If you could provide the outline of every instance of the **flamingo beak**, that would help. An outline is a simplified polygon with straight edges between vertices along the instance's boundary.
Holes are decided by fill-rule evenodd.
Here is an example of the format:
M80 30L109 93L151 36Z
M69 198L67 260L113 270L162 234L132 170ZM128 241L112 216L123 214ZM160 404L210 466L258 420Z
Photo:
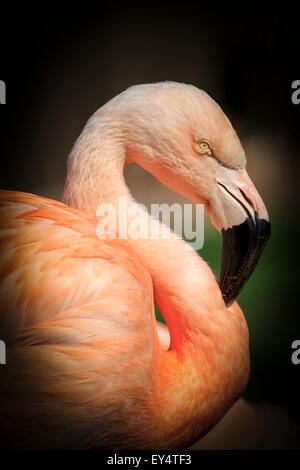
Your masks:
M211 219L216 228L221 232L223 241L220 286L225 304L229 306L241 291L255 268L270 235L270 226L268 214L264 204L245 169L239 170L233 170L222 168L217 178L216 190L212 203Z

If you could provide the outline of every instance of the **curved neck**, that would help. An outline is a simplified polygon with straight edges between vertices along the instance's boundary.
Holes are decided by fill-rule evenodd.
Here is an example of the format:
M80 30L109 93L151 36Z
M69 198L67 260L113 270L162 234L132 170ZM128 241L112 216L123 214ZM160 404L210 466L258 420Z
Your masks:
M183 441L190 442L190 435L184 436L185 424L189 423L188 432L197 437L207 431L220 417L240 394L247 382L249 365L248 360L248 331L243 315L235 303L229 310L225 306L214 275L206 263L192 249L187 249L184 241L174 236L169 239L134 239L128 230L128 241L139 256L151 275L153 283L155 303L159 308L169 328L171 339L171 345L168 352L158 348L157 387L160 412L159 419L168 423L171 419L178 424L177 434L179 445ZM97 147L89 136L83 136L75 145L68 162L68 174L63 198L65 203L95 217L99 204L108 203L115 207L117 218L120 214L119 196L125 197L132 213L139 208L130 193L124 179L124 167L127 162L122 146L105 140L98 142ZM139 213L139 222L140 226L147 226L151 223L160 225L158 221L153 221L147 213ZM129 214L128 228L134 217ZM170 229L164 228L165 235Z
M122 228L122 236L118 232L118 222L116 226L117 237L126 238L149 271L153 281L155 303L159 308L169 328L171 340L171 349L181 350L185 342L196 345L201 342L202 334L207 335L210 322L214 323L216 309L222 310L224 303L214 275L205 262L181 239L172 233L168 227L164 226L145 212L141 212L137 203L131 195L124 178L124 169L128 161L122 145L104 138L98 140L96 146L93 138L88 134L83 133L76 143L68 160L68 173L63 198L65 203L90 215L95 216L101 204L111 204L115 209L113 216L120 222L120 216L127 212L126 235ZM146 232L159 234L157 239L136 239L132 234L131 230L137 219L140 227L147 227ZM210 305L215 307L210 310L206 308Z

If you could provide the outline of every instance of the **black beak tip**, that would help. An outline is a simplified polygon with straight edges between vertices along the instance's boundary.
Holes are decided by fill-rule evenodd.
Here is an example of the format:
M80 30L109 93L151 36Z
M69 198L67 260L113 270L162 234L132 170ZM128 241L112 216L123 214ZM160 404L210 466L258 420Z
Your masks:
M233 302L244 286L255 268L262 252L265 247L270 235L270 222L264 219L260 219L255 212L253 219L248 216L242 224L227 229L222 231L223 244L221 273L220 278L220 286L225 304L228 306Z

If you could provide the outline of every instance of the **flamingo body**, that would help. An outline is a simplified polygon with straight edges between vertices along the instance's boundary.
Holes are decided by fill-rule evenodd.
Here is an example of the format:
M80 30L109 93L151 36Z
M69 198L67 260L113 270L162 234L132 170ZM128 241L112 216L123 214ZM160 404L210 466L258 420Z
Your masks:
M0 372L2 395L6 389L12 399L3 406L1 423L5 422L7 437L11 438L10 429L15 430L16 424L14 420L19 420L32 431L27 439L34 447L34 433L42 447L58 447L87 447L96 446L100 435L102 443L105 447L105 432L96 423L104 423L109 430L109 444L113 443L112 434L115 429L116 445L120 443L122 433L128 436L123 424L121 430L118 422L124 422L121 410L139 398L139 414L141 400L150 411L153 398L150 381L152 371L151 359L155 345L153 333L154 319L151 276L125 241L98 240L95 228L95 220L80 212L55 201L24 193L1 191L1 249L5 255L1 257L1 336L8 346L8 367ZM119 403L117 414L111 413L111 406ZM46 429L37 422L42 413ZM55 424L53 420L52 407L56 407ZM40 400L39 395L46 392L44 403ZM47 397L51 397L52 405L49 410ZM18 442L18 436L14 434L13 443ZM88 409L93 403L93 415ZM69 398L75 389L74 400ZM52 426L55 432L48 434ZM135 438L138 445L138 431ZM52 434L53 442L48 440Z
M183 442L193 441L201 434L197 420L189 427L184 427L178 437L173 435L172 426L178 430L178 407L185 403L185 412L193 416L199 397L199 380L211 381L211 369L204 365L208 359L202 357L202 370L196 370L193 360L172 353L162 359L164 366L159 368L160 359L167 353L169 338L168 328L155 322L151 275L126 241L101 240L96 236L96 219L61 203L27 193L0 191L1 209L1 224L0 237L2 253L1 262L1 334L8 346L7 362L10 366L1 370L0 383L2 402L0 415L2 424L5 428L3 447L34 448L161 448L181 446ZM244 336L247 332L241 311L236 305L232 311ZM219 383L223 379L209 346L206 351L209 355ZM210 426L210 407L205 405L206 420L202 417L202 427ZM176 398L171 407L166 401L165 395ZM241 361L243 377L249 367ZM164 406L168 407L168 419L164 417ZM175 369L181 378L173 380ZM210 398L218 402L219 392ZM208 392L203 388L203 401Z

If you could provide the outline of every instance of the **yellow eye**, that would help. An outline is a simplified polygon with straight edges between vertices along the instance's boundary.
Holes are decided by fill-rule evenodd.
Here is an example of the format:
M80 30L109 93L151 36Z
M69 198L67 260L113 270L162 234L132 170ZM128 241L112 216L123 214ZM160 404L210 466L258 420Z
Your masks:
M199 143L199 147L202 152L206 152L207 153L211 152L211 149L208 143L203 141Z

